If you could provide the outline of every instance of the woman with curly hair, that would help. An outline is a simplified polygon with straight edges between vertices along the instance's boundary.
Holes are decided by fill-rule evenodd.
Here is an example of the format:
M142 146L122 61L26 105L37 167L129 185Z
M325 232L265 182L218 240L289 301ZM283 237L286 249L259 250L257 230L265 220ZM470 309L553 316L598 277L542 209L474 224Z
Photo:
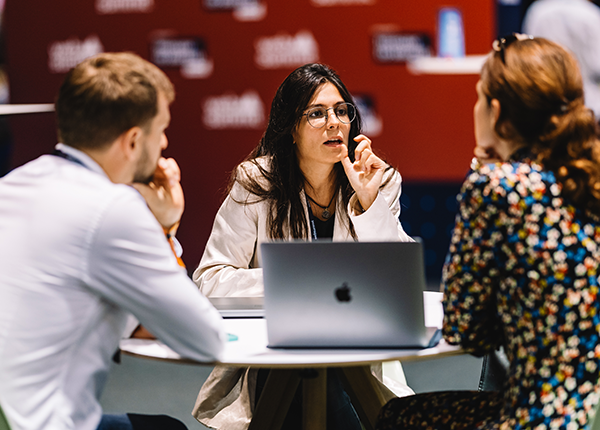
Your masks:
M600 145L595 135L594 114L584 106L582 81L576 61L564 48L550 41L522 35L513 35L498 40L484 65L476 87L478 98L474 111L477 162L469 174L458 197L459 212L444 272L444 339L480 357L503 346L510 363L502 392L448 392L428 393L391 400L380 412L377 429L587 429L600 395L600 308L598 275L600 271Z

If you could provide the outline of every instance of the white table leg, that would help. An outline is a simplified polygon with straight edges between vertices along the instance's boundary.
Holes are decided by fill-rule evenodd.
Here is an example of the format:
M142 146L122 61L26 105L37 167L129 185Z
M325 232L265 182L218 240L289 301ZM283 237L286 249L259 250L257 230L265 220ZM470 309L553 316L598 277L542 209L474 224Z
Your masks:
M326 430L326 416L327 374L327 369L323 368L314 370L318 373L315 377L306 377L302 379L303 399L303 430Z

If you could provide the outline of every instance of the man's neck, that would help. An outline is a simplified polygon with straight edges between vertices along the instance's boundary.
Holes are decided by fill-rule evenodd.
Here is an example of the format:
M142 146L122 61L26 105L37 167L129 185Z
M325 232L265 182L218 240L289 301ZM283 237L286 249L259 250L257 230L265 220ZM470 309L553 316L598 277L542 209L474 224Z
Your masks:
M85 154L99 165L113 183L132 183L132 176L128 171L125 157L121 154L117 145L114 143L100 149L79 148L75 148Z

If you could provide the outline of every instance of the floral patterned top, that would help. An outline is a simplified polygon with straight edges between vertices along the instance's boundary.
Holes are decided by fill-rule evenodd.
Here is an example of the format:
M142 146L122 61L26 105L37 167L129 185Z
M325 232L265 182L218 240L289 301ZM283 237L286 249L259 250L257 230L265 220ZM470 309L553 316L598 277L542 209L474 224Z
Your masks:
M492 427L506 429L586 429L599 397L600 325L598 272L600 263L600 220L575 208L563 199L561 189L553 173L545 170L523 151L516 151L511 162L483 165L470 172L458 197L459 211L444 272L444 337L450 344L458 344L475 355L483 355L503 345L510 363L501 417Z

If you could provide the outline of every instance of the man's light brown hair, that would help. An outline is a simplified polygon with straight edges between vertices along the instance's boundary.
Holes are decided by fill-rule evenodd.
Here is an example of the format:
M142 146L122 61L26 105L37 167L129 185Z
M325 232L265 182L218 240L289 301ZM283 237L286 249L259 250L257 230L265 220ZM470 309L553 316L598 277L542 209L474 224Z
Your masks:
M68 72L58 94L56 105L56 112L58 128L58 138L64 144L81 149L101 149L112 142L123 133L133 127L140 126L146 131L158 111L158 94L163 93L169 102L174 101L174 89L169 79L159 68L133 53L103 53L85 60Z

